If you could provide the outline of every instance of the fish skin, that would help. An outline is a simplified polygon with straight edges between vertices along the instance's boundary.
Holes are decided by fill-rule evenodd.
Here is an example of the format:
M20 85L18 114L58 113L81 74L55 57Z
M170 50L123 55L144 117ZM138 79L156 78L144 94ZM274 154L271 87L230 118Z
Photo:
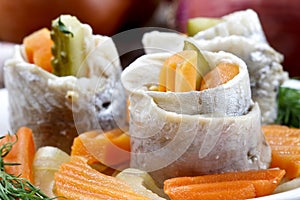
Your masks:
M22 45L16 45L14 57L6 61L4 69L5 81L5 85L7 89L9 98L9 121L13 131L22 126L27 126L33 130L37 149L42 146L55 146L66 152L70 152L74 137L83 132L98 129L105 131L121 126L125 126L126 122L126 99L124 89L120 81L121 68L116 49L111 39L107 37L97 36L93 37L89 48L94 49L90 56L93 57L98 55L103 60L95 59L89 59L88 64L93 72L89 77L77 78L73 76L58 77L45 71L36 65L28 63L22 53ZM112 53L110 57L105 53ZM107 63L111 64L107 70ZM102 73L106 73L104 77Z
M230 81L220 86L210 89L210 96L199 95L205 91L195 91L200 97L207 98L216 99L222 90L226 92L233 94L225 101L217 101L213 104L208 104L202 108L203 113L193 113L193 111L185 111L181 112L181 107L168 98L169 93L160 93L161 100L165 94L165 100L170 104L167 109L160 104L152 93L143 85L147 85L146 81L153 83L157 82L157 76L164 59L168 57L166 53L150 54L145 56L137 60L124 70L121 77L122 82L125 88L130 95L130 109L131 117L129 131L131 138L131 167L140 169L149 172L158 183L162 185L164 180L174 177L181 176L188 176L247 170L264 169L268 168L271 160L271 150L265 139L261 129L261 115L259 107L257 103L252 103L251 98L250 84L247 67L243 61L232 54L223 52L215 53L203 51L203 54L207 59L211 66L223 60L230 61L238 65L241 72ZM195 107L199 106L199 101L189 101L180 97L179 105ZM140 77L139 79L134 78L142 74L143 70L147 70L147 66L151 66L152 72L154 76L147 74L147 78ZM245 102L240 105L246 110L239 109L239 107L230 107L231 104L239 104L239 102ZM215 112L218 106L223 107L223 113ZM193 91L181 95L193 95ZM226 112L229 110L228 107L232 108L231 112ZM152 59L154 64L150 64Z
M222 51L230 52L244 60L247 64L250 78L252 96L253 100L259 104L262 115L262 123L267 124L274 123L277 117L277 98L279 86L288 80L288 73L284 71L282 64L284 56L278 52L269 45L267 41L258 16L256 12L252 9L248 9L231 13L222 17L224 21L210 28L200 32L192 37L187 37L181 34L155 31L145 33L142 40L145 51L147 54L171 51L177 52L182 50L184 42L187 38L191 40L202 50L213 51L217 52ZM170 40L165 38L172 38L173 41L170 44Z

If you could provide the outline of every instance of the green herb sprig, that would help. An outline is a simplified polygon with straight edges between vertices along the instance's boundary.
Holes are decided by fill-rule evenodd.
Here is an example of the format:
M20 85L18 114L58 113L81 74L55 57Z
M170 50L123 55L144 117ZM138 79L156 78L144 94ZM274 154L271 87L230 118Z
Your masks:
M7 166L20 165L17 163L8 163L4 162L3 158L10 152L13 146L17 141L18 139L16 134L16 140L12 142L7 142L1 145L0 148L0 199L5 200L52 200L57 198L50 198L27 180L27 179L7 173L5 170L5 166ZM0 137L0 141L1 140L5 137L3 136L4 137Z
M300 128L300 92L299 90L285 87L280 87L279 91L278 100L278 114L276 122L277 123L297 128Z

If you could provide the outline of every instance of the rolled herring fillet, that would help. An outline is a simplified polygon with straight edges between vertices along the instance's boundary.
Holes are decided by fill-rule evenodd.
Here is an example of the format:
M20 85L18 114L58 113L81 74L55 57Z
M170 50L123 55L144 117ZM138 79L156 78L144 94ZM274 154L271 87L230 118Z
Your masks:
M111 38L99 35L93 35L91 27L83 23L85 37L84 42L87 57L81 68L86 68L89 73L84 77L67 76L63 77L56 76L27 61L23 45L16 45L13 58L6 61L4 70L5 78L5 83L9 96L9 117L12 130L16 130L21 126L27 126L33 130L37 148L41 146L56 146L69 153L74 137L83 132L95 129L109 130L113 128L125 126L126 112L126 99L124 89L120 81L121 67L118 54L115 46Z
M260 21L256 12L251 9L248 9L243 11L239 11L226 15L221 18L223 21L219 23L212 27L198 33L194 36L192 38L196 40L210 40L216 37L227 37L231 35L237 35L245 37L255 41L259 43L267 43L267 41L261 25ZM177 52L183 50L183 41L188 37L178 32L167 32L153 31L144 34L142 41L145 51L147 54L160 52L173 51Z
M288 79L288 73L284 71L282 66L283 56L268 45L257 14L253 10L249 9L244 11L238 11L222 17L224 21L212 27L200 32L190 39L194 41L201 50L206 50L215 52L222 51L233 53L247 63L249 73L253 100L259 104L262 115L262 124L269 124L274 123L277 117L277 95L279 86L286 80ZM177 52L182 50L184 45L184 41L188 38L182 34L153 31L154 32L145 33L143 37L143 45L146 53L173 52ZM170 43L166 38L172 38L173 42Z
M198 175L255 169L264 169L268 167L271 159L271 151L261 130L260 111L257 103L252 103L248 73L245 63L237 57L229 53L221 52L215 53L203 51L204 56L212 68L220 62L228 62L238 65L240 72L233 79L222 85L202 91L185 92L179 93L149 91L149 86L158 83L159 73L164 61L172 54L166 53L160 53L145 55L135 61L123 71L121 78L122 82L130 97L130 123L129 130L131 137L131 167L150 172L154 179L161 185L165 179L173 177L182 176Z
M237 35L249 38L255 41L260 42L267 43L267 41L260 22L259 18L257 14L254 10L250 9L246 9L248 10L237 11L227 15L223 16L221 19L225 20L224 21L214 26L203 31L197 33L194 37L196 40L202 39L209 40L214 38L218 36L219 37L226 37L232 35Z
M283 70L283 66L280 64L283 60L283 56L272 48L266 43L258 43L251 39L240 36L233 35L226 37L217 37L211 40L200 40L196 41L199 48L202 49L215 52L222 51L229 52L237 56L247 63L250 78L250 82L252 94L252 99L259 104L262 115L262 124L269 124L274 123L277 117L277 95L279 87L282 84L288 79L288 73Z

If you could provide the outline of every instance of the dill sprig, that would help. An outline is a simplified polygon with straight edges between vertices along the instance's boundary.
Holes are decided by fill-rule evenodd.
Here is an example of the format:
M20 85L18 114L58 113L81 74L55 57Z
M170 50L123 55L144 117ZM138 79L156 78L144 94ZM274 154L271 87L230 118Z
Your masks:
M300 91L296 89L284 87L280 87L279 91L278 100L278 114L276 122L280 124L289 126L297 128L300 128Z
M50 198L46 196L43 192L28 181L27 179L7 173L5 170L5 166L7 166L20 165L17 163L6 163L3 158L10 152L13 146L17 141L18 139L16 134L16 140L12 142L9 142L11 141L5 143L0 146L0 199L5 200L17 200L15 199L22 200L48 200L57 199L55 198ZM5 136L1 137L0 138L1 141L4 137Z

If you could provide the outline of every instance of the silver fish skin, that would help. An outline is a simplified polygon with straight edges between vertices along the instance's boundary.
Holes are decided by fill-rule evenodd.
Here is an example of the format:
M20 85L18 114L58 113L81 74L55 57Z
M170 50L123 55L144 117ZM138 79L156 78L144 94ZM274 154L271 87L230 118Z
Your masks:
M82 67L88 68L89 74L80 78L73 76L58 77L48 72L33 64L28 63L22 45L16 45L14 57L6 61L4 69L5 83L9 97L9 114L10 126L14 132L21 126L27 126L33 130L36 147L45 146L56 146L65 151L70 153L72 143L74 138L83 132L98 129L105 131L118 127L122 127L126 125L126 99L124 89L120 80L121 71L122 71L117 50L111 38L105 36L93 35L89 26L85 26L86 36L85 40L87 55L86 61Z

